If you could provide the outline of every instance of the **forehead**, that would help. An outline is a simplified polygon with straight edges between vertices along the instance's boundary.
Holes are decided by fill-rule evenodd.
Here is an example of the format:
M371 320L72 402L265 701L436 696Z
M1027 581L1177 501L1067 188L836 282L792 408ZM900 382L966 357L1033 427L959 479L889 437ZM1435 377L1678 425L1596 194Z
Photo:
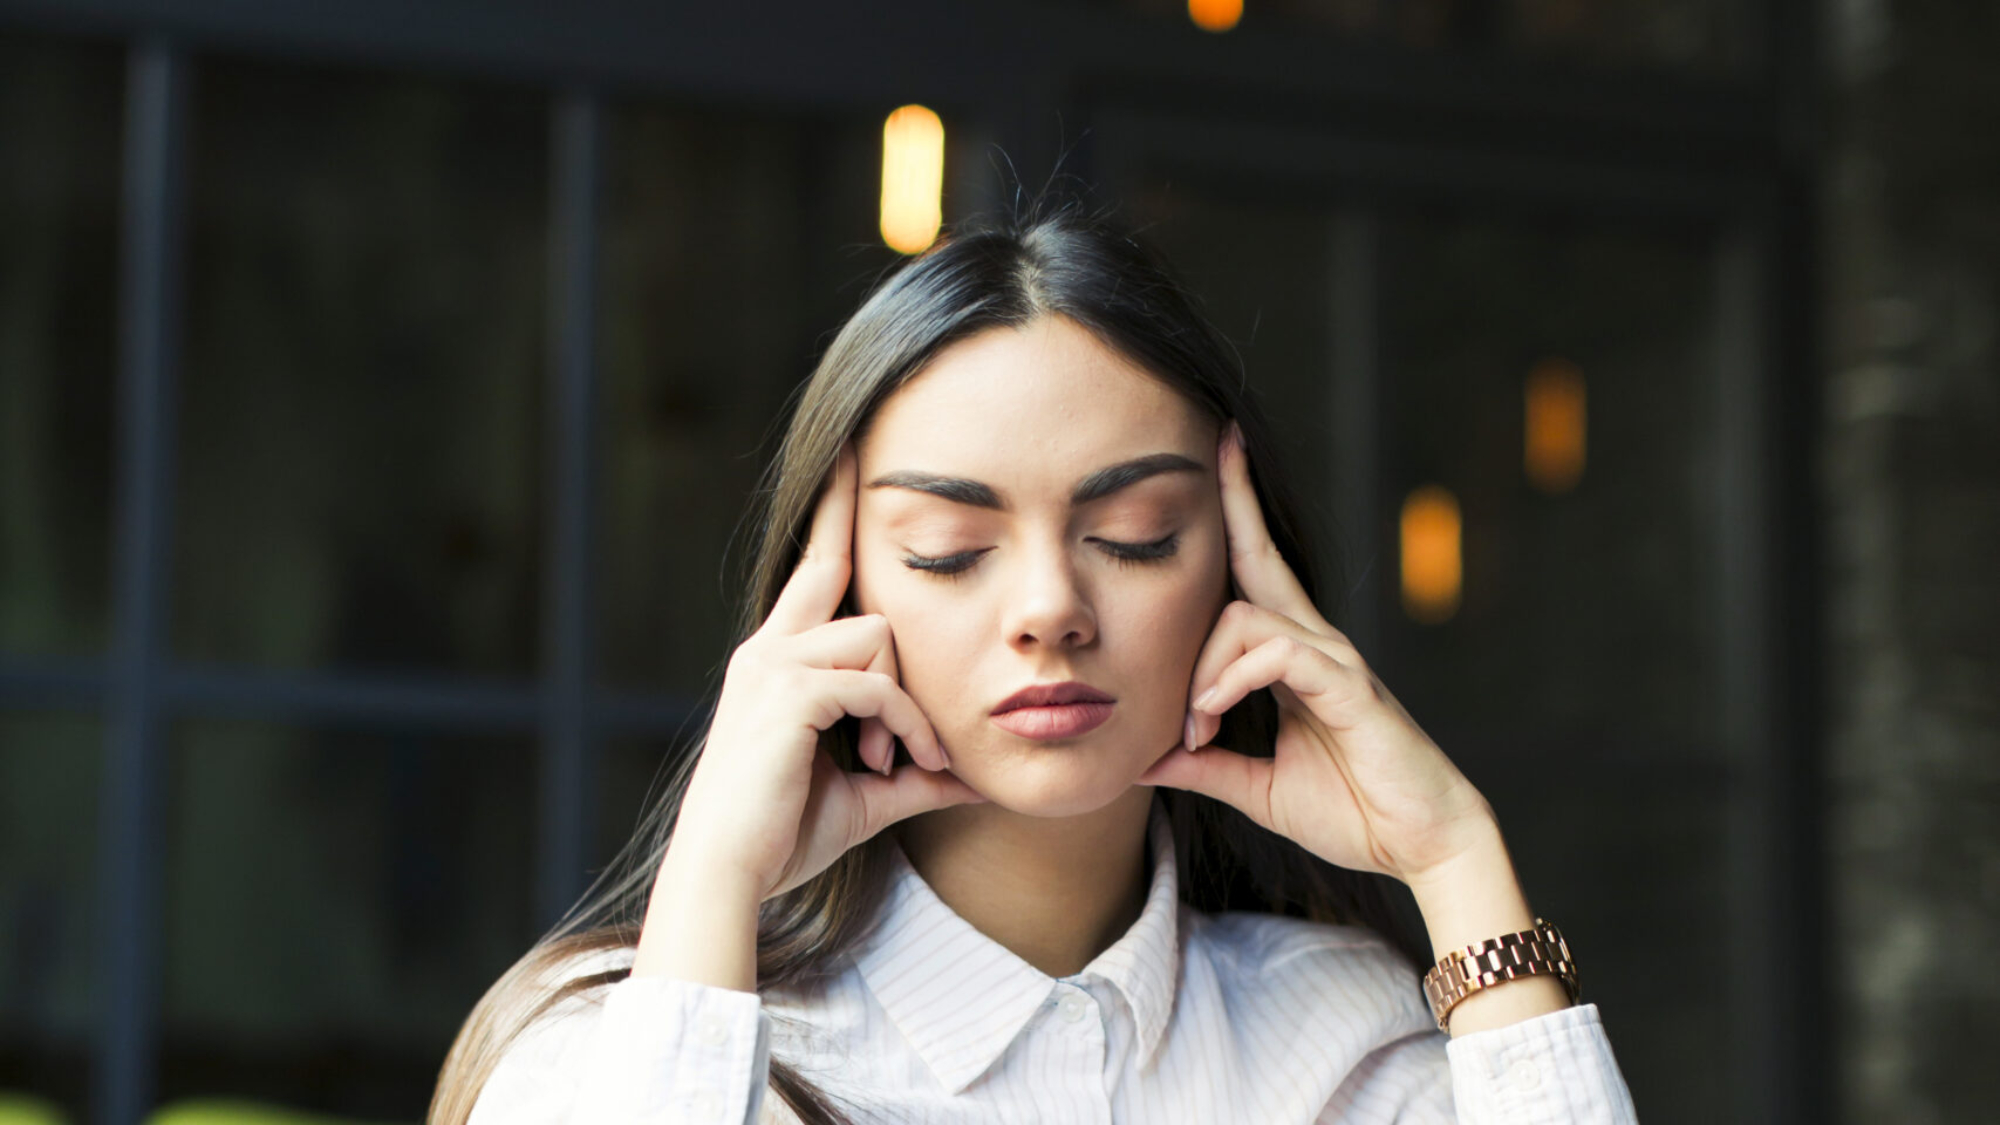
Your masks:
M1124 458L1168 450L1197 455L1205 441L1203 416L1180 395L1067 318L1046 315L1020 327L994 327L953 343L881 405L859 450L864 471L913 469L967 476L1008 489L1066 491L1083 474Z

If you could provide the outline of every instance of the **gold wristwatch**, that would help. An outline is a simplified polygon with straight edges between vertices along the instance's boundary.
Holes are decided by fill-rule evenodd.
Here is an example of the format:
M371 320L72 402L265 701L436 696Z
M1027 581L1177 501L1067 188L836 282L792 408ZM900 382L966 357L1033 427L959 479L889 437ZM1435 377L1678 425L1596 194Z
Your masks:
M1581 997L1576 965L1558 928L1553 924L1537 916L1534 929L1499 936L1465 948L1452 950L1424 975L1423 986L1440 1031L1446 1031L1450 1010L1468 996L1490 986L1530 975L1547 974L1556 976L1564 985L1573 1006Z

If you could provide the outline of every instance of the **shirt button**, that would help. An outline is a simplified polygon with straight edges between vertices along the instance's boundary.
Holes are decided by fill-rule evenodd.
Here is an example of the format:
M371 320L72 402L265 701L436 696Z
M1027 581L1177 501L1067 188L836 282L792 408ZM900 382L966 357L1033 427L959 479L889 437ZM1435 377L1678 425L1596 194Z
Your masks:
M1061 1003L1061 1012L1065 1019L1071 1022L1081 1021L1087 1013L1087 1004L1080 996L1071 995L1065 997Z
M712 1093L705 1090L694 1095L690 1101L690 1107L695 1116L700 1119L712 1119L719 1111L718 1098Z
M726 1025L720 1017L711 1015L703 1018L698 1027L697 1032L700 1041L709 1045L721 1045L727 1040L728 1032Z
M1520 1060L1510 1068L1509 1077L1515 1086L1523 1090L1534 1090L1540 1085L1541 1079L1539 1068L1531 1060Z

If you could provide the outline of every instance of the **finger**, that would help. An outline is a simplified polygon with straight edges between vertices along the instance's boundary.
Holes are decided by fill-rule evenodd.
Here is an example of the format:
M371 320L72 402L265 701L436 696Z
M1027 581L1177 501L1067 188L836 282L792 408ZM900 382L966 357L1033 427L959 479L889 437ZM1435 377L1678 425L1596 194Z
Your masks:
M865 614L832 620L783 641L792 659L810 667L856 669L885 674L900 685L900 675L893 634L885 615ZM893 734L876 716L863 717L859 727L858 755L864 767L887 775L894 757ZM932 771L946 768L941 757L918 757L913 751L912 760Z
M905 770L890 777L878 777L871 774L854 775L852 781L856 797L862 808L862 839L871 838L889 825L920 813L951 806L984 802L988 799L953 773Z
M893 734L879 718L871 716L860 719L858 755L864 767L875 770L885 776L891 772L894 757L893 744Z
M1262 827L1272 829L1271 790L1275 767L1273 759L1252 757L1213 746L1197 755L1177 745L1136 779L1139 784L1187 790L1207 795L1238 809Z
M1220 728L1219 716L1254 690L1281 683L1300 696L1320 696L1337 691L1345 694L1370 690L1359 673L1313 645L1292 636L1281 634L1250 648L1219 673L1210 691L1198 695L1194 710L1196 741L1189 746L1195 751Z
M911 748L913 757L949 762L926 716L911 697L891 677L878 672L842 669L815 670L814 687L824 707L812 724L823 731L845 714L879 717L885 726Z
M1189 683L1190 722L1195 733L1187 745L1196 750L1220 728L1220 716L1228 706L1196 706L1195 702L1215 685L1223 670L1254 648L1276 637L1288 637L1317 649L1343 664L1359 664L1359 654L1341 636L1322 636L1286 616L1243 600L1226 605L1198 656Z
M795 569L784 586L763 628L773 633L794 634L831 620L847 589L851 571L851 552L858 472L857 456L850 445L844 445L836 458L830 480L818 499L807 542Z
M1249 472L1248 459L1240 445L1241 429L1232 419L1218 448L1218 469L1231 572L1246 600L1292 618L1313 629L1326 624L1270 537Z
M791 658L813 669L860 669L884 675L900 685L903 676L896 664L896 637L880 613L865 613L856 617L840 617L783 641ZM886 775L896 754L892 733L872 714L860 723L860 740L856 749L864 767ZM913 752L909 759L927 769L944 769L943 757L916 757Z
M809 629L785 640L791 658L809 667L883 671L881 652L891 636L886 618L877 613L836 619ZM864 768L888 774L893 755L892 734L877 716L861 717L858 728L857 756Z
M879 717L869 716L861 719L861 745L866 754L863 763L873 762L884 777L891 775L894 763L894 746L892 733ZM899 683L891 650L893 636L885 624L870 656L866 670L886 675L890 679Z
M879 760L881 772L886 776L891 772L894 760L894 746L892 734L879 718L870 717L863 720L863 744L878 757L863 760ZM884 674L900 686L901 679L893 632L886 627L886 617L885 626L867 670ZM945 768L942 754L919 756L912 750L910 759L928 770L940 771Z
M887 618L880 614L863 614L837 618L780 641L778 645L789 658L809 667L831 669L873 670L880 650L891 635Z

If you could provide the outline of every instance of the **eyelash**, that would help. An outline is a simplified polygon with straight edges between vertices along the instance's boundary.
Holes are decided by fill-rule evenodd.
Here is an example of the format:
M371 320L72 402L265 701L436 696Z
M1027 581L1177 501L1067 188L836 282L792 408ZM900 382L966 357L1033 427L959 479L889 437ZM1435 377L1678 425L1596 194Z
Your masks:
M1178 540L1178 531L1152 543L1129 544L1106 540L1099 540L1107 549L1107 554L1120 565L1148 564L1162 562L1176 553ZM971 567L984 552L980 551L936 558L912 555L903 558L905 566L948 579L955 579Z

